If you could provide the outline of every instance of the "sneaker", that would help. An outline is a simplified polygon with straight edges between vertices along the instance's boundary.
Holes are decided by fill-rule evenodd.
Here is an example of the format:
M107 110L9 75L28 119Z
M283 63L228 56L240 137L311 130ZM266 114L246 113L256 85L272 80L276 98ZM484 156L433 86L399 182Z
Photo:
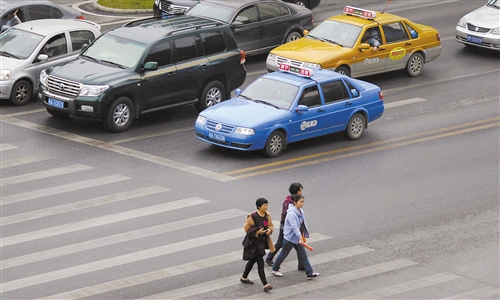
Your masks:
M270 284L266 284L263 288L265 292L269 292L268 291L273 289L273 288Z
M274 264L275 263L271 260L266 260L266 264L270 266L273 266Z
M253 281L249 280L251 279L241 277L240 280L242 283L249 284L253 284Z
M319 276L320 276L320 273L313 273L309 276L307 276L307 280L310 280Z
M277 271L271 270L270 272L274 275L279 277L283 277L283 272L282 274L279 270Z

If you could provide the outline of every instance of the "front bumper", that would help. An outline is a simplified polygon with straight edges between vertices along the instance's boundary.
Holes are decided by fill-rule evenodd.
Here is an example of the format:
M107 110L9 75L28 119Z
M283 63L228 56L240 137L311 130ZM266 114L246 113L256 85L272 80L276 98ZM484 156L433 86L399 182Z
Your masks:
M248 136L247 135L235 134L234 132L226 133L216 132L205 127L206 126L195 123L195 127L196 137L201 140L208 143L215 145L237 150L246 151L260 150L260 149L264 148L265 136L261 136L258 132L254 135Z
M13 84L14 83L9 80L7 81L0 81L0 99L10 99L12 91Z
M467 28L456 26L456 41L463 44L468 45L489 49L497 51L500 51L500 35L495 35L487 32L485 33L477 32L469 30Z

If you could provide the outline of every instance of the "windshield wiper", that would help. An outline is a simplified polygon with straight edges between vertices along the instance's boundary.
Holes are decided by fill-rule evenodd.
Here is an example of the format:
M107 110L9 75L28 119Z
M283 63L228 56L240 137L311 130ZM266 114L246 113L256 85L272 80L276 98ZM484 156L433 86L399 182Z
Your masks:
M8 52L2 51L0 51L0 55L13 58L19 59L20 58Z
M278 109L279 109L279 107L273 104L263 100L255 99L254 101L258 103L262 103L267 105L272 106Z
M122 65L121 64L110 61L105 60L101 60L102 63L107 63L118 67L124 69L125 69L127 68Z
M326 38L321 38L322 41L325 41L333 44L340 45L338 46L344 47L344 46L337 42Z
M254 101L254 99L245 95L241 94L237 96L240 97L241 97L245 99Z
M100 60L96 59L96 58L85 55L82 55L80 56L96 62L100 62Z

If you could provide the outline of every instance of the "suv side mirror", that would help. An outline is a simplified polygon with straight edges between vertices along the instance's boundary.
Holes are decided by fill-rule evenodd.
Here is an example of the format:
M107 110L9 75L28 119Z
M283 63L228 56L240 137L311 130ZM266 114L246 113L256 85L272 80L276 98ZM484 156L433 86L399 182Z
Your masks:
M151 62L146 62L144 65L143 70L148 71L153 71L158 69L158 64L159 63L155 62L149 61Z

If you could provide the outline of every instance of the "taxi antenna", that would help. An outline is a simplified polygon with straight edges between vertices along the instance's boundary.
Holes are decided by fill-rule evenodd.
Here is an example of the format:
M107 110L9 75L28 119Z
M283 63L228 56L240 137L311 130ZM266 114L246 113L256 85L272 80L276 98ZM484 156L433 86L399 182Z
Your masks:
M386 5L384 9L381 13L383 14L391 1L392 0L388 0Z

